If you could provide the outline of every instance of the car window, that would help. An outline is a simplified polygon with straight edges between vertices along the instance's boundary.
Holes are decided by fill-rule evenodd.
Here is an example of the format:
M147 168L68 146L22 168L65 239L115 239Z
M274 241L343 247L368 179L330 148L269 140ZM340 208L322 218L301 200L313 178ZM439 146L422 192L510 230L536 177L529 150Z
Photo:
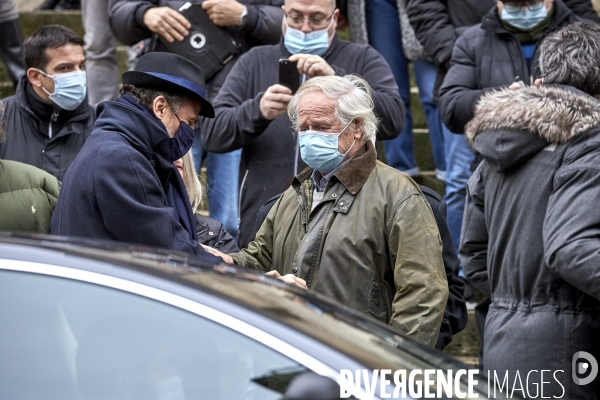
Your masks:
M291 379L307 369L287 357L235 331L192 313L148 298L99 285L62 278L21 272L1 271L0 279L0 399L154 399L159 400L214 399L280 399Z

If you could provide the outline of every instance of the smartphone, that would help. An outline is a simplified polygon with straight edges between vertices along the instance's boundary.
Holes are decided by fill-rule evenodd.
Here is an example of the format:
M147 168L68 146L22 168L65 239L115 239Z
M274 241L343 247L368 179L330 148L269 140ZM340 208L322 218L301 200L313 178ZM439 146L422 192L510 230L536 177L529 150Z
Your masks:
M287 87L292 90L292 94L295 94L300 86L301 77L299 72L297 68L297 62L291 62L287 59L279 59L279 84Z

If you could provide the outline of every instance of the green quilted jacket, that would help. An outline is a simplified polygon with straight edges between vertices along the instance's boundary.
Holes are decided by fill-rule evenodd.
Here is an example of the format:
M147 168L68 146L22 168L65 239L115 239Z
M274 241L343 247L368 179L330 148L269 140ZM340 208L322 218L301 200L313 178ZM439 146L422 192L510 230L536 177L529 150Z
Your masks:
M60 187L60 183L55 177L44 171L33 166L14 161L0 160L0 231L13 231L43 233L50 233L50 220L57 202Z

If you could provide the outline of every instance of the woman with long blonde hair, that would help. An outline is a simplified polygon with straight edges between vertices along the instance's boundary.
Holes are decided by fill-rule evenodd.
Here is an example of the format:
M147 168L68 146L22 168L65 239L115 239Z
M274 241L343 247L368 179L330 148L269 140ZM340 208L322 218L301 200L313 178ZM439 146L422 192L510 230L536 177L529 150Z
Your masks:
M180 159L173 163L180 173L184 182L191 206L195 216L198 242L203 245L218 249L224 253L238 252L239 250L233 237L224 229L222 224L216 220L201 214L199 210L202 201L203 193L203 187L198 177L195 172L192 153L191 150Z

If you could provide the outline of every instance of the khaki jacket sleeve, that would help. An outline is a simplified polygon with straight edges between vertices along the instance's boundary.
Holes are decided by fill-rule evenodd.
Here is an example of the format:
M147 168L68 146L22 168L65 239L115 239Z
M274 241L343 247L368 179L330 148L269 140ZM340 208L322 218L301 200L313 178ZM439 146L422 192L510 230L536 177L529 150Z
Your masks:
M448 296L448 286L443 263L441 238L432 212L423 195L418 192L407 192L407 194L398 200L395 205L388 223L389 239L388 239L391 262L394 267L395 294L392 306L392 314L390 325L408 337L435 348Z
M229 254L233 259L236 264L245 268L255 269L263 272L267 272L273 270L273 265L272 261L275 218L278 209L281 203L282 196L271 209L256 235L254 240L247 245L249 246L238 253L233 253Z

